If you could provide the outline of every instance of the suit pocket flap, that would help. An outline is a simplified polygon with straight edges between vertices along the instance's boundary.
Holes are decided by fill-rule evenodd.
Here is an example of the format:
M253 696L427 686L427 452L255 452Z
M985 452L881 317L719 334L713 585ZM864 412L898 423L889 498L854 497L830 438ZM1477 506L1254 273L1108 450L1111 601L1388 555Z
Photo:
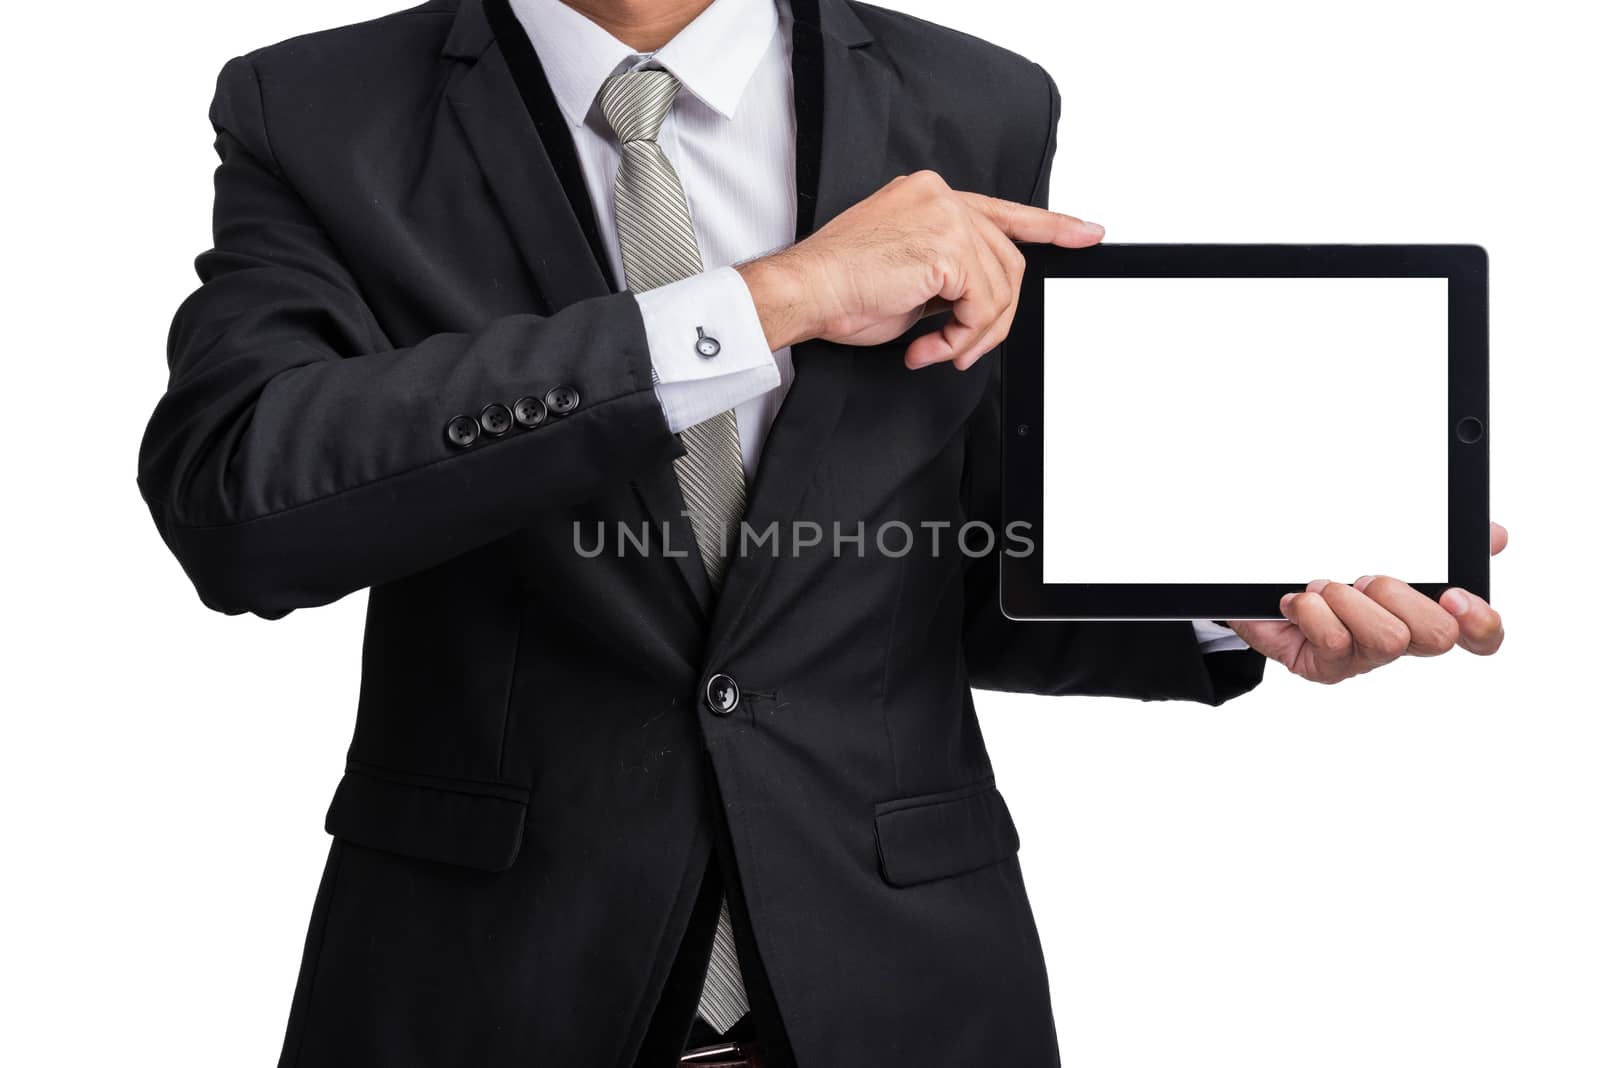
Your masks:
M489 871L510 869L520 849L527 806L526 794L515 788L417 777L350 767L340 782L326 817L326 832L355 844L422 859Z
M1005 801L992 783L986 782L959 790L880 803L875 810L876 839L883 878L893 886L904 887L977 870L1013 856L1019 848L1019 838Z

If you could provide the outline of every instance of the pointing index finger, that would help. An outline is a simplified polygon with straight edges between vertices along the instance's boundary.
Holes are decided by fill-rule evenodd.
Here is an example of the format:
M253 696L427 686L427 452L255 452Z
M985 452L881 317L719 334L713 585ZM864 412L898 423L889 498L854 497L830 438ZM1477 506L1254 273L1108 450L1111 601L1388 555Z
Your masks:
M972 208L985 216L1014 242L1048 243L1071 248L1085 247L1098 243L1104 236L1104 227L1065 214L975 193L965 192L960 194Z

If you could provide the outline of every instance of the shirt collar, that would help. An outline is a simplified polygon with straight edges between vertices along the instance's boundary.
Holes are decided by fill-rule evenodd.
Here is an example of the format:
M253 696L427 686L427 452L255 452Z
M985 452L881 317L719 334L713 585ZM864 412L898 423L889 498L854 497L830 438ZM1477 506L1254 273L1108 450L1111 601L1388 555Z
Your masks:
M643 56L561 0L510 0L511 7L535 48L561 112L574 127L586 124L603 82L614 73L650 62L675 74L683 88L723 118L732 118L754 71L780 25L775 0L714 0L697 18L654 54Z

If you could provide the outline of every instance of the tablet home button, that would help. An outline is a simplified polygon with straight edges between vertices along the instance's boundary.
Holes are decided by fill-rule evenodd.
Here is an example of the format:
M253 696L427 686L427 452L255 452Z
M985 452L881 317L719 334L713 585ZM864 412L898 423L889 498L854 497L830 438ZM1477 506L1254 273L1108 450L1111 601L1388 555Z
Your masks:
M1484 428L1482 421L1475 417L1467 416L1459 421L1456 428L1456 434L1459 440L1466 444L1473 444L1482 439Z

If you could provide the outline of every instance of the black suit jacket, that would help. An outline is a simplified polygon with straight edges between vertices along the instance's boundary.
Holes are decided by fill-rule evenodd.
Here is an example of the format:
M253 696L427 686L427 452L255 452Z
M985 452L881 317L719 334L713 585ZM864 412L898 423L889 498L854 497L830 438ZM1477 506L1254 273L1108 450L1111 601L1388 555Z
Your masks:
M638 307L605 276L566 136L541 118L537 64L503 8L439 0L385 19L289 41L229 62L218 84L215 247L197 260L202 285L179 309L170 337L171 378L140 452L140 485L163 536L210 607L275 617L371 587L357 728L326 825L335 838L313 918L283 1054L284 1065L493 1066L662 1064L687 1029L720 878L732 895L763 1029L802 1066L1054 1064L1056 1054L1044 966L1016 860L1018 840L982 744L969 687L1221 702L1260 680L1261 658L1244 652L1202 658L1188 624L1015 624L998 612L995 564L915 540L912 552L760 554L735 562L719 599L710 599L670 465L681 449L657 406ZM898 174L932 167L955 186L1041 204L1045 198L1059 99L1041 68L973 38L847 0L797 0L794 57L801 236ZM999 353L969 372L903 370L899 344L861 350L812 341L795 348L796 382L771 432L749 502L750 523L998 523ZM460 446L446 434L450 420L566 386L578 395L574 410ZM582 559L573 550L573 522L643 525L676 551ZM731 715L715 715L702 696L714 672L736 679L743 696Z

